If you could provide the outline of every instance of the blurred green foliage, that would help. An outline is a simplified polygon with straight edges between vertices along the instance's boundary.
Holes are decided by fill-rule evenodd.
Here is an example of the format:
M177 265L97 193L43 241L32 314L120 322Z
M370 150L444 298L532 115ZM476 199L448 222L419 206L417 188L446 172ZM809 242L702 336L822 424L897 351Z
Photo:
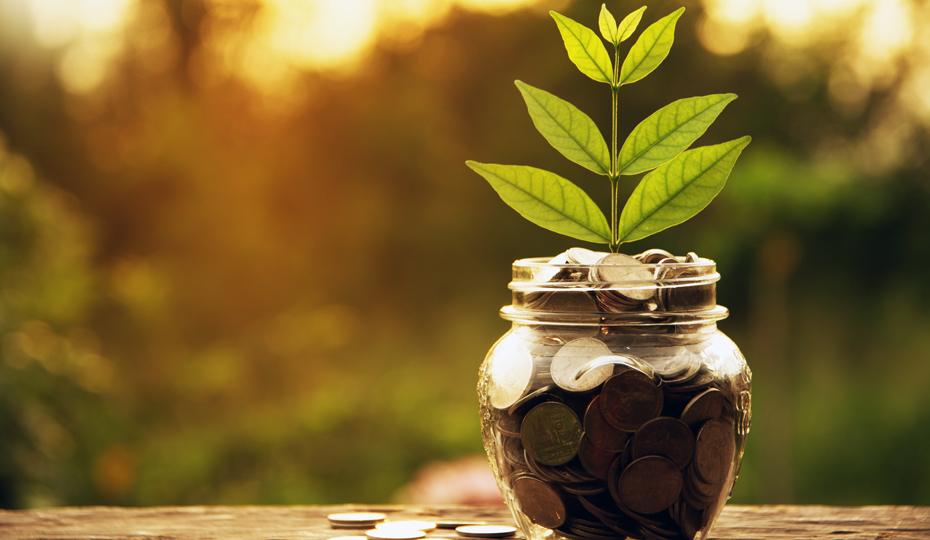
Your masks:
M574 243L524 222L463 164L467 158L542 166L572 179L599 201L600 179L563 160L536 134L512 80L521 79L580 105L595 120L609 117L603 87L581 83L567 58L549 17L537 7L497 17L456 11L411 47L380 46L352 74L303 73L301 98L287 108L234 77L204 84L192 69L211 4L169 1L163 5L177 55L167 68L151 70L133 49L113 64L113 76L94 92L76 95L55 78L60 50L37 46L26 24L4 23L0 45L0 233L0 507L103 504L323 503L385 501L425 463L481 451L475 390L477 365L506 326L496 311L509 301L507 284L513 259L559 253ZM695 37L701 6L688 1L673 53L649 79L623 89L620 123L628 129L650 112L680 97L730 91L740 95L705 137L711 142L749 133L754 139L719 198L686 226L664 232L629 250L657 247L714 258L723 276L717 298L732 314L721 326L741 347L754 371L754 423L734 502L930 504L930 299L930 168L926 125L912 124L907 133L909 152L873 163L835 158L830 150L862 139L899 140L882 131L896 86L874 90L859 112L839 111L829 95L829 53L787 86L769 77L766 37L736 56L718 57L705 51ZM591 23L597 15L591 4L576 1L564 13ZM658 1L647 10L647 21L681 4ZM617 1L616 14L639 6Z

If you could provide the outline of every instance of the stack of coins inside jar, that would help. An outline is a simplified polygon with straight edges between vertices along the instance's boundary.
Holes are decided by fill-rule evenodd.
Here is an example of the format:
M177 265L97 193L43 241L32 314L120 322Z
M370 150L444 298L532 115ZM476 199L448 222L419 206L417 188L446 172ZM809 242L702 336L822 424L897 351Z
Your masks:
M515 326L488 354L479 384L485 445L505 499L529 539L548 537L549 531L570 539L640 538L653 539L704 538L721 510L736 478L750 419L749 405L750 370L735 345L715 327L727 310L715 305L716 268L712 261L695 256L677 257L657 249L634 256L598 253L575 248L548 261L532 261L514 267L513 304L501 311Z

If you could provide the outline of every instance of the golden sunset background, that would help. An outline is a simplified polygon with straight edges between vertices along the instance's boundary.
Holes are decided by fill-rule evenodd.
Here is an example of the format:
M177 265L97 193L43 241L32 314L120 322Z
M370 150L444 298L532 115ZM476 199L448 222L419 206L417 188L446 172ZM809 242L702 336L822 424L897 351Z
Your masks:
M464 166L465 160L540 166L572 179L607 209L609 184L563 159L535 130L512 80L520 79L577 104L606 131L610 121L609 91L579 73L566 56L550 8L595 28L601 2L524 0L5 0L0 3L0 506L361 503L408 500L418 471L482 454L476 396L477 369L490 345L509 327L496 313L509 299L510 264L517 258L552 255L580 243L533 226L503 204L486 182ZM734 503L930 504L930 74L930 3L925 0L650 0L641 28L684 5L672 53L652 75L620 91L621 134L669 101L725 91L740 94L698 145L753 136L720 196L692 222L624 247L632 254L654 247L713 258L722 274L717 300L732 313L719 327L739 344L754 372L753 425ZM618 19L643 4L613 0L606 4Z

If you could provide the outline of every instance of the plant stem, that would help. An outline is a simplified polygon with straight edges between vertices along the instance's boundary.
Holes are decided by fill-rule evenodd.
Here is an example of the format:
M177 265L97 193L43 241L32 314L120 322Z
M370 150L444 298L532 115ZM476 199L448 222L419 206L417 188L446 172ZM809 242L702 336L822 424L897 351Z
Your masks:
M618 82L620 62L619 61L619 44L615 44L614 65L614 69L613 78L611 86L612 96L612 139L611 162L609 178L611 183L611 224L610 222L611 231L610 248L611 252L617 252L619 244L617 237L618 233L618 185L619 181L618 166L617 132L618 116Z

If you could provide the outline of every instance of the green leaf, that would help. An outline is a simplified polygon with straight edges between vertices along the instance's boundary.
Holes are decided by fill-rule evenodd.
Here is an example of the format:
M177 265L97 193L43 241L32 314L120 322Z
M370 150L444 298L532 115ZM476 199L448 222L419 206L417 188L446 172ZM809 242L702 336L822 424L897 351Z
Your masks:
M619 80L619 85L632 83L641 79L653 71L667 56L674 41L674 32L677 21L685 10L683 6L671 14L650 25L639 37L630 50L622 65Z
M561 99L554 95L526 84L518 80L514 82L523 96L530 115L537 129L553 147L570 160L598 174L608 175L610 167L610 154L604 138L591 118L570 103Z
M643 13L648 7L644 6L626 16L621 22L618 27L617 34L619 38L616 43L622 42L632 36L641 20Z
M599 17L599 29L604 39L616 46L620 42L616 20L606 7L606 4L602 4L602 6Z
M581 240L597 243L610 243L610 229L604 214L585 192L568 180L548 171L526 166L488 164L466 161L468 166L487 180L505 202L530 221L549 230Z
M734 94L718 94L678 100L658 110L636 126L623 144L618 157L618 166L619 174L633 175L655 168L670 160L687 148L704 133L726 106L738 96Z
M556 22L570 59L579 69L583 73L596 81L611 84L613 70L611 60L605 47L594 31L554 11L549 12Z
M640 239L688 220L708 205L723 187L740 153L752 139L747 136L740 139L716 145L698 148L681 153L674 159L645 176L633 192L623 210L619 222L619 242L628 242Z

